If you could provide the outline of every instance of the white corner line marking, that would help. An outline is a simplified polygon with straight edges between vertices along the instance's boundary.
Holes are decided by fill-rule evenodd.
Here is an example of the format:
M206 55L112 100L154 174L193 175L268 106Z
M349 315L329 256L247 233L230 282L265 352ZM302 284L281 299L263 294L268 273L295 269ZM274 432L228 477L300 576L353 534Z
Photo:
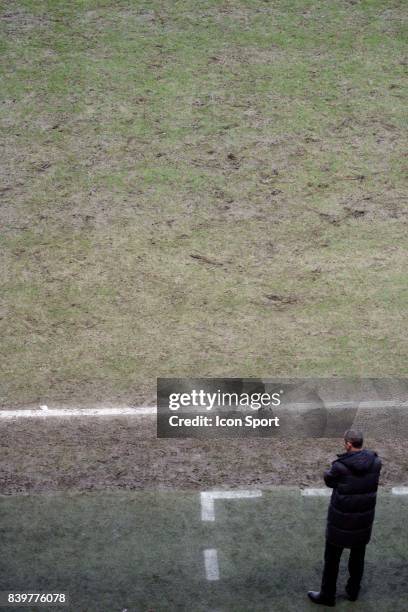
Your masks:
M202 521L215 521L215 507L214 502L218 499L223 499L227 500L236 499L257 498L262 496L262 490L237 490L229 491L219 490L217 491L211 491L201 492L200 496L201 502L201 517Z
M408 486L400 486L398 487L393 487L392 490L392 494L397 495L408 495Z
M218 559L217 549L204 549L204 561L206 576L207 580L212 581L216 581L220 579Z
M309 488L307 489L301 489L301 492L302 496L330 496L332 492L332 490L331 489L323 488Z

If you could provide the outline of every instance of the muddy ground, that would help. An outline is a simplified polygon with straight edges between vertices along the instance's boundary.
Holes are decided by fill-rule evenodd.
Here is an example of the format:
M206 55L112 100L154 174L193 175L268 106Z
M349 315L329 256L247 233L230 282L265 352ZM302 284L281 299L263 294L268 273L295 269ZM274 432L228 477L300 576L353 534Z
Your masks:
M37 492L72 491L86 491L108 489L202 489L221 486L267 486L277 485L322 486L322 472L341 449L341 439L323 439L279 441L268 439L245 440L180 440L156 438L156 420L150 417L138 418L121 418L112 419L37 419L1 423L0 452L0 493L8 495ZM406 440L367 440L367 446L377 450L384 461L381 485L408 485L408 459L406 453Z

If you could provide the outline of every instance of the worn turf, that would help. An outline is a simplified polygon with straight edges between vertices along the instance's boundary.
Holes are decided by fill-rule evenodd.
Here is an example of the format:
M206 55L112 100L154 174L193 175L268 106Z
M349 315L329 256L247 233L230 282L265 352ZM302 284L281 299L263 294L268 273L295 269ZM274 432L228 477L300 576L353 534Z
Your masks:
M306 487L323 487L323 472L343 449L341 440L319 438L292 440L264 438L203 440L193 439L157 439L155 419L116 418L112 419L64 419L30 420L3 422L0 440L0 494L9 495L36 493L80 491L85 492L109 490L196 490L218 487L268 487L274 485L294 485ZM408 485L408 462L405 439L384 438L376 440L367 438L366 445L379 453L383 463L380 483L387 486Z
M1 135L3 141L1 202L2 304L0 313L2 368L1 402L6 405L54 401L122 400L139 402L151 399L156 376L391 375L406 374L406 287L404 269L407 211L404 169L407 149L404 88L406 37L404 3L398 0L274 0L108 1L104 0L19 0L1 3L0 24L2 32Z
M215 502L215 522L201 522L199 494L183 491L172 493L136 493L33 496L0 499L2 519L2 554L0 558L0 590L66 591L72 600L68 609L78 612L166 611L223 612L299 612L313 610L306 597L306 590L319 587L321 573L327 498L303 498L297 489L279 488L264 492L261 498ZM407 531L405 518L408 507L408 498L392 496L383 491L379 499L372 541L367 550L366 569L360 602L349 604L344 599L346 554L342 564L338 587L338 610L361 612L403 612L406 603ZM202 552L210 547L218 552L219 581L208 582ZM1 608L8 612L17 608Z

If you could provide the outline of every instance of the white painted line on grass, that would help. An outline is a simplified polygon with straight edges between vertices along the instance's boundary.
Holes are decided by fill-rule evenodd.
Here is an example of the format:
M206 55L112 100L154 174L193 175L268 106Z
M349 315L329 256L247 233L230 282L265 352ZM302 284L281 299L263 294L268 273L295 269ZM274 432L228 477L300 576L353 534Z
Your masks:
M326 496L330 496L332 492L332 489L326 488L309 488L307 489L301 489L301 495L306 497L319 496L323 497ZM391 493L394 495L408 495L408 486L398 486L391 489ZM383 491L382 487L379 487L379 492L382 493Z
M393 487L392 490L392 494L397 495L408 495L408 487L406 486L401 486L397 487Z
M92 417L115 416L155 416L158 409L154 406L130 406L106 407L101 406L92 408L50 408L45 404L36 409L27 408L8 410L9 409L0 410L0 419L31 418L44 417L48 418L59 417ZM369 408L373 409L390 408L408 408L408 402L397 403L392 401L376 401L371 401L353 402L349 401L325 402L318 404L312 402L306 403L294 403L285 405L287 410L299 410L316 408L317 406L332 409L340 409L349 407L359 409Z
M219 570L217 550L215 549L205 549L204 552L204 561L206 576L207 580L212 581L216 581L220 579Z
M3 410L0 410L0 419L40 418L71 417L94 417L117 416L155 416L157 411L155 407L128 407L106 408L73 408L51 409L41 405L40 409Z
M217 491L213 491L201 492L200 496L201 502L201 515L202 521L215 521L215 508L214 501L221 499L226 500L237 499L256 498L262 496L262 490L238 490L228 491L221 490Z
M302 496L330 496L332 492L332 489L322 488L310 488L306 489L301 489L301 492Z
M408 401L402 402L390 400L383 400L349 401L326 401L322 400L321 406L329 408L345 408L368 409L372 409L391 408L395 407L402 408L408 408ZM295 403L291 405L295 408L298 407L302 407L306 408L310 407L317 406L317 403Z

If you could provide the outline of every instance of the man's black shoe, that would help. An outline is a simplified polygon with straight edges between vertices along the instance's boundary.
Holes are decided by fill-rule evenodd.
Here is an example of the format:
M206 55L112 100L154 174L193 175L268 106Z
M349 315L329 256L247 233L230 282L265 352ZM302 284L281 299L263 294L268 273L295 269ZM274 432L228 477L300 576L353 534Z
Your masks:
M308 594L309 599L314 603L317 604L325 605L329 607L334 607L335 605L335 599L329 599L323 596L320 592L314 591L309 591Z
M353 602L357 600L358 598L358 591L356 592L355 590L354 592L350 590L346 587L345 589L347 596L348 600Z

